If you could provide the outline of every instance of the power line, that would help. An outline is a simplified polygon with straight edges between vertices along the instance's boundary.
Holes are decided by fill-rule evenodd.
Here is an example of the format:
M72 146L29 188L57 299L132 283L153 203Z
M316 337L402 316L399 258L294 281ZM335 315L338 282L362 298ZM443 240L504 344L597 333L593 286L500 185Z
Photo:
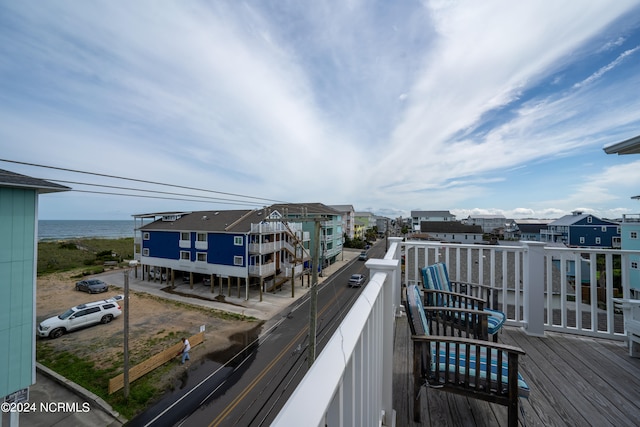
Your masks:
M145 189L140 189L129 187L116 186L101 184L97 184L80 182L63 180L46 178L39 178L46 181L59 182L59 183L74 184L86 186L91 186L105 188L110 188L114 189L144 192L162 194L194 197L202 199L207 199L201 201L217 201L238 202L238 204L245 204L256 205L254 203L243 200L213 197L200 195L188 194ZM126 195L137 196L133 194L115 193L93 192L99 194L105 194ZM74 189L71 191L86 192L92 192L90 191L83 191ZM151 199L152 196L145 196ZM183 199L174 199L178 201ZM157 198L163 198L162 196Z
M59 167L38 164L13 160L4 159L0 159L0 161L5 162L24 165L28 166L44 168L69 172L91 175L115 179L127 180L130 181L156 185L166 186L191 190L206 192L231 196L265 201L279 203L288 203L288 202L271 199L224 192L193 187L170 184L133 178L122 177L114 175L104 174Z
M141 198L161 199L168 200L185 201L205 203L213 203L209 200L203 200L180 198L176 198L157 196L150 196L144 195L123 193L109 192L104 192L84 190L79 190L73 189L69 191L76 192L94 194L125 196ZM257 206L247 201L245 202L240 201L236 202L217 202L223 204L228 204L252 206ZM143 191L142 189L137 191Z

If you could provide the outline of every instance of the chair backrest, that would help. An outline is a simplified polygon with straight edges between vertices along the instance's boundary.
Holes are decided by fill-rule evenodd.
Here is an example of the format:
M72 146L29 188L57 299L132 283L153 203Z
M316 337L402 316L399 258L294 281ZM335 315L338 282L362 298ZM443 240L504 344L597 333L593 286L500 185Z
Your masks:
M442 262L440 262L435 264L437 269L444 288L448 291L453 291L446 264Z
M407 287L406 295L407 314L411 329L412 335L429 335L429 327L423 305L423 303L419 287L416 285L411 285Z
M423 268L422 270L423 282L423 286L427 289L447 291L450 292L451 290L448 274L445 263L436 263Z
M450 292L451 290L448 274L445 263L436 263L423 268L422 271L422 278L423 286L425 289ZM447 300L441 293L434 298L434 294L428 294L426 302L430 306L445 306Z

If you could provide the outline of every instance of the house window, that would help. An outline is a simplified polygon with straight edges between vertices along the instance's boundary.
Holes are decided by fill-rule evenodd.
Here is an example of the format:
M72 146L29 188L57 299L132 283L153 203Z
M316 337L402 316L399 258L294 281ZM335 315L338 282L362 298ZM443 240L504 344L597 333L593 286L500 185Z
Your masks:
M585 239L584 237L580 237L580 244L584 244L585 243Z
M631 264L631 269L636 269L637 271L638 267L638 262L634 261L632 261Z
M181 232L180 237L181 235L180 240L190 240L190 233L188 232Z
M197 261L204 262L208 261L207 260L207 256L206 252L198 252L197 255Z
M243 244L243 237L241 236L235 236L234 239L234 245L238 246L242 246Z
M234 265L238 266L242 266L243 264L243 257L241 256L234 256Z
M149 256L149 249L147 248L143 248L142 253L143 256Z
M197 233L197 241L202 242L206 242L207 240L207 233Z
M592 217L590 216L588 217L587 218L587 223L592 223Z
M600 237L596 237L595 239L595 243L598 244L602 243L601 242L601 238Z
M180 258L181 260L185 260L190 261L190 252L188 251L180 251Z
M148 232L144 232L143 235L143 240L149 240L150 238L150 233Z
M630 234L630 238L632 239L636 239L638 238L638 234L637 231L631 231Z
M601 229L601 231L605 233L607 232L607 228L606 226L602 226Z

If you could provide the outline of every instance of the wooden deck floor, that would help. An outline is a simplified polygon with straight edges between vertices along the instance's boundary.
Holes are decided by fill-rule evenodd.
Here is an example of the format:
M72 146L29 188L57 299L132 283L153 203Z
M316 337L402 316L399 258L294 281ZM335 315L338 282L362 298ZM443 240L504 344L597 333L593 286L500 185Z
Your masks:
M528 354L520 359L520 371L531 389L529 399L520 399L520 426L640 426L640 359L629 357L626 343L622 342L548 332L544 338L526 336L519 328L505 327L499 338L500 342L521 347ZM393 404L396 411L396 426L503 426L508 424L506 407L423 387L419 401L422 406L422 423L412 421L413 404L412 391L412 346L406 317L397 318L394 355L394 377Z

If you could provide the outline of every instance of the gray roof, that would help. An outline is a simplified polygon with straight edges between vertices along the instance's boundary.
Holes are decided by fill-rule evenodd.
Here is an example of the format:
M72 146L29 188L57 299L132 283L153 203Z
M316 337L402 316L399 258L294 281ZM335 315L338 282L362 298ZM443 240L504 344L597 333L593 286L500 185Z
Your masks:
M482 226L477 225L468 225L455 221L422 221L420 225L420 231L426 233L432 232L433 233L462 233L483 234Z
M198 231L217 232L240 233L248 233L251 229L251 224L257 224L264 220L266 213L264 209L258 210L231 210L209 211L199 211L183 214L179 219L172 221L165 221L159 219L149 224L142 226L140 230L185 231Z
M569 214L571 215L566 215L554 221L549 224L551 226L565 226L572 225L590 216L600 221L612 224L612 225L616 224L615 222L597 217L591 214Z
M455 216L449 212L451 211L437 211L417 210L412 210L411 212L411 216L414 217L446 217Z
M548 223L521 223L517 222L518 227L521 233L528 234L539 234L541 230L546 229L547 229Z
M477 214L475 215L469 215L468 218L471 219L506 219L505 215L499 214Z
M620 155L631 154L640 154L640 135L621 142L610 145L603 148L606 154L616 154Z
M0 187L23 188L36 190L40 193L58 192L71 190L71 188L61 185L53 183L40 179L31 177L6 170L0 169Z
M342 213L354 211L353 205L329 205L329 207L338 211Z
M554 226L560 226L571 225L591 215L587 214L569 214L571 215L566 215L550 223L549 225Z
M284 210L286 209L289 215L301 215L303 212L303 208L306 208L308 215L313 216L321 215L340 216L341 212L329 206L319 203L290 203L286 204L275 204L270 206L270 210L276 210L284 215Z

